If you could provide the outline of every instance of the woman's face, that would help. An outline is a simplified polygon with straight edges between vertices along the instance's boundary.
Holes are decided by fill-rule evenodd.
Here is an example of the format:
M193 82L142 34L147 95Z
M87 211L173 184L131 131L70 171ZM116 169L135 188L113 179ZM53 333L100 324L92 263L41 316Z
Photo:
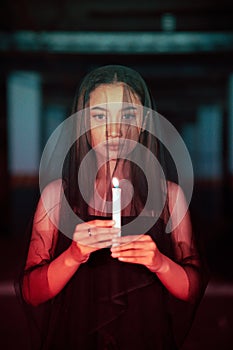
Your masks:
M130 152L135 146L135 141L137 143L142 123L143 107L138 96L130 91L123 83L116 83L112 84L103 84L99 86L91 92L89 101L91 134L91 144L93 148L96 147L96 152L108 157L110 159L115 159Z

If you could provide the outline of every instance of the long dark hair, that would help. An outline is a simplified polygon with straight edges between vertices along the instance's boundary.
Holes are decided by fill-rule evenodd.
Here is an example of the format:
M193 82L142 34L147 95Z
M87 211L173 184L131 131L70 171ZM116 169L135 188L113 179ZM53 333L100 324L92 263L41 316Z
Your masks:
M91 92L95 90L98 86L105 84L115 84L119 83L123 84L124 89L124 93L128 96L136 95L140 99L142 106L149 110L153 110L155 105L150 92L144 80L139 73L130 68L119 65L107 65L96 69L87 74L81 83L76 93L73 104L73 113L81 113L85 114L84 109L88 107ZM85 118L81 118L79 126L74 126L74 132L77 132L78 127L81 136L77 140L70 149L65 160L63 170L63 185L66 198L71 208L82 220L86 220L88 216L88 203L83 197L78 184L78 179L81 163L91 149L87 133L80 131L85 129ZM134 163L131 163L131 180L134 190L134 196L132 200L132 215L138 215L147 199L148 189L148 185L147 180L141 168ZM159 154L158 140L152 135L148 131L144 130L139 137L139 143L148 148L157 158ZM90 190L89 197L93 196L94 186L94 180L90 173L88 162L82 169L83 174L81 176L85 177L86 187ZM150 164L150 160L145 159L145 163L149 168ZM110 179L107 179L109 186L110 191ZM153 177L153 169L151 169L151 177ZM93 166L95 159L91 160ZM63 217L67 219L66 215L61 215ZM149 123L152 123L150 117ZM158 190L156 195L158 199Z
M72 113L74 113L81 109L85 108L87 104L90 97L90 93L100 85L105 84L124 83L127 88L133 93L136 93L140 100L143 106L153 109L155 109L155 104L146 83L139 73L132 69L131 68L119 65L106 65L98 68L88 73L85 77L77 90L74 100L73 106Z

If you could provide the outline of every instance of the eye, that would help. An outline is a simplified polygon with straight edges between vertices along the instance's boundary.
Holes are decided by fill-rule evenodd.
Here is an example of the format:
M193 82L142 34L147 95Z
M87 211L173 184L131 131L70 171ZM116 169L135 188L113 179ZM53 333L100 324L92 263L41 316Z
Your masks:
M136 118L135 114L131 113L126 113L122 115L122 119L125 120L132 120Z
M102 113L100 114L94 114L92 117L98 121L101 121L106 120L106 115Z

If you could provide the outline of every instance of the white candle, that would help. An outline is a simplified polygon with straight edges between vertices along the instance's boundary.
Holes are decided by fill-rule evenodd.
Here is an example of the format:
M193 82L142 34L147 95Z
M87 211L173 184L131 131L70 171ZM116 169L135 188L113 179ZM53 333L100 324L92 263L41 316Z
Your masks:
M119 183L118 179L114 177L112 180L113 187L112 190L112 218L115 222L114 228L115 227L121 229L121 188L119 187ZM119 232L119 236L121 236L121 232Z

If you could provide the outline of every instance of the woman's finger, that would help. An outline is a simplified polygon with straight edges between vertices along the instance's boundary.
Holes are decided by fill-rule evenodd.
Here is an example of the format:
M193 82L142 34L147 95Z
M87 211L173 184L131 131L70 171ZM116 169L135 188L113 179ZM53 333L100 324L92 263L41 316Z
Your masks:
M73 239L78 245L89 247L94 251L95 250L104 248L109 247L112 245L112 241L118 234L120 229L116 228L108 227L109 228L103 227L95 227L90 229L90 227L74 232Z
M111 238L112 239L118 235L119 231L119 229L117 228L87 228L84 230L80 230L75 232L73 236L73 239L76 241L80 241L84 240L89 239L101 240L106 237L110 239Z
M113 237L112 235L97 235L95 236L79 238L80 237L74 238L75 242L79 243L83 245L91 245L95 243L109 241L112 243Z
M145 257L121 257L117 259L123 262L130 263L139 264L147 266L147 261L146 263Z
M149 245L149 249L151 249L153 248L155 244L151 237L147 235L134 235L136 236L132 236L118 237L114 238L114 244L113 251L118 251L130 249L143 249L147 246L145 245Z
M156 248L156 246L154 242L152 241L143 242L139 241L135 241L127 244L122 245L115 247L115 245L112 249L112 252L120 252L132 250L143 250L148 251L157 249ZM115 240L114 238L114 242L115 244Z
M121 236L116 238L115 242L121 245L130 243L130 242L134 241L139 240L142 235L132 235L128 236Z
M77 225L76 227L79 229L93 228L98 227L113 227L115 223L115 221L113 220L93 220L91 221L85 222Z
M150 257L154 255L154 254L153 250L139 249L130 249L132 250L128 250L117 252L112 252L112 257L116 258L123 257L130 257L128 258L135 257Z
M108 240L100 242L95 242L90 244L89 242L87 245L87 246L95 248L95 250L98 249L106 248L111 246L112 242L112 240Z
M103 230L107 228L117 230L118 230L119 233L119 229L115 228L113 228L114 221L112 220L93 220L95 221L91 221L83 223L77 225L75 229L74 234L78 233L81 235L86 235L84 234L88 233L88 235L93 235L95 234L97 229L101 229L102 227L103 231L102 229L100 232L104 232L105 231Z

